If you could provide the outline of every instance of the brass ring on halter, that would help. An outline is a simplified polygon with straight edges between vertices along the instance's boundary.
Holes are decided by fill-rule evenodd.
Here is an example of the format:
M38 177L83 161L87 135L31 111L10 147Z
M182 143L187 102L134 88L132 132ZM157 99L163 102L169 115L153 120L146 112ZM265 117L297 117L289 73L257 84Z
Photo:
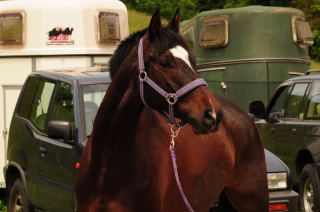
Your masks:
M176 99L173 93L169 93L166 99L169 104L175 104L178 99L177 97Z
M141 71L143 72L140 72L139 77L140 81L145 81L145 80L147 77L147 73L145 71Z

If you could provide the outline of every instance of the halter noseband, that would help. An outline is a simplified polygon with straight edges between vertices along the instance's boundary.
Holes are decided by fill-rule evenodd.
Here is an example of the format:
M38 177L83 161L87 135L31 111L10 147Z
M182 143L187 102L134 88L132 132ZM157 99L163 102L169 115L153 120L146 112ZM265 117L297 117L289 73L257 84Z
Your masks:
M178 98L182 96L188 92L201 85L207 85L207 84L204 79L200 78L194 80L184 86L174 93L169 93L167 92L159 86L152 80L150 79L145 71L144 61L143 54L143 38L141 38L139 42L138 51L139 72L140 88L140 94L142 102L147 106L147 105L144 98L144 82L148 83L152 88L162 96L165 98L168 103L169 109L169 115L165 112L163 111L164 118L165 118L170 125L174 125L178 127L180 127L185 124L182 120L180 123L176 123L174 115L174 104L177 102Z

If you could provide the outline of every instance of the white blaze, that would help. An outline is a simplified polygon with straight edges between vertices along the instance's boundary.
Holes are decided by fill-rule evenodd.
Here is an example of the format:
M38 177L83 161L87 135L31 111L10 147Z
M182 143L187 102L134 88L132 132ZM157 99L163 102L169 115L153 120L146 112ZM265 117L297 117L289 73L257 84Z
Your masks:
M172 48L169 50L172 54L174 57L179 58L182 60L193 70L193 69L190 63L189 58L189 53L181 46L177 46L173 48Z

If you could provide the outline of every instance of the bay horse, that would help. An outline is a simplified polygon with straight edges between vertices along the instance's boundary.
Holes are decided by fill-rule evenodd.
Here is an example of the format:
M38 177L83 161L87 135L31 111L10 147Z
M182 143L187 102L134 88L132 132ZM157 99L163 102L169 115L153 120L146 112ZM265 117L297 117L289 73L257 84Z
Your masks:
M268 208L268 194L264 151L262 143L254 123L250 117L236 105L222 97L212 94L197 72L195 59L179 33L180 14L178 10L166 27L161 25L159 10L153 14L148 28L133 34L119 45L110 62L110 71L112 81L98 111L91 134L83 151L76 177L75 187L78 212L192 212L207 212L218 199L221 193L226 196L236 211L245 212L265 212Z

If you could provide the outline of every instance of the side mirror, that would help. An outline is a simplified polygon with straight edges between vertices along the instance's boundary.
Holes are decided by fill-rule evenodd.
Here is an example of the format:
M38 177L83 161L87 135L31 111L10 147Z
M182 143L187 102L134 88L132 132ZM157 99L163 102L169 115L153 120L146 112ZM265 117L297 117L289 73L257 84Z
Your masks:
M253 114L255 118L266 118L266 110L263 102L261 101L254 101L249 104L249 113Z
M48 125L48 137L54 139L60 139L69 144L74 144L73 127L71 123L66 121L59 121L53 120L55 121L50 121Z

